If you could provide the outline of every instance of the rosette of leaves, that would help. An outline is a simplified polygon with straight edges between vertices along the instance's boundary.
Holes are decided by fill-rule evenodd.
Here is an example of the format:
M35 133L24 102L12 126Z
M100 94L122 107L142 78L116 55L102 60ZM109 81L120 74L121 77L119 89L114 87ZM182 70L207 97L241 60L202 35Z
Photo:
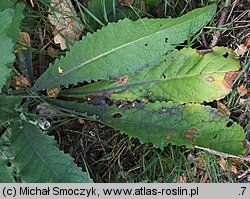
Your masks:
M64 88L70 85L75 85L79 82L89 82L85 86L61 91L61 96L76 99L85 100L85 103L70 102L59 100L46 99L48 102L64 111L83 116L95 116L97 120L134 137L138 137L141 142L151 142L157 147L163 148L169 143L190 147L194 145L205 147L232 154L244 154L245 150L243 143L245 138L243 129L239 125L209 106L201 105L204 101L209 102L223 98L231 91L232 82L235 78L240 67L239 62L228 48L217 47L210 53L203 55L192 49L175 50L176 46L189 38L211 20L214 15L216 7L212 5L207 7L194 10L179 18L173 19L144 19L136 21L131 21L127 19L109 25L93 34L89 34L69 50L66 56L59 59L38 79L33 88L34 92L49 87L60 87ZM117 107L117 100L123 102Z

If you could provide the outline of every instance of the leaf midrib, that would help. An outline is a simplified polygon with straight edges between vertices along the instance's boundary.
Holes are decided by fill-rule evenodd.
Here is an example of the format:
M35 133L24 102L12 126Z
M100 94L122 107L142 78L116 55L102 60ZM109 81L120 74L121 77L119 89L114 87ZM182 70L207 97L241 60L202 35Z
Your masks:
M62 177L52 168L51 167L48 163L40 153L37 149L37 148L33 143L28 134L27 129L29 128L23 128L24 130L24 132L23 132L26 139L30 147L37 156L40 161L42 161L44 165L48 168L48 170L56 176L57 176L57 178L62 180Z
M113 92L117 92L128 88L134 86L146 84L159 82L164 81L168 81L177 79L181 79L194 77L208 75L221 74L225 74L225 72L204 72L206 73L199 74L195 74L183 76L168 77L163 79L153 80L143 81L127 84L119 86L115 86L108 88L99 90L83 91L71 91L63 93L65 95L70 95L75 94L84 95L94 93L105 92L103 93Z

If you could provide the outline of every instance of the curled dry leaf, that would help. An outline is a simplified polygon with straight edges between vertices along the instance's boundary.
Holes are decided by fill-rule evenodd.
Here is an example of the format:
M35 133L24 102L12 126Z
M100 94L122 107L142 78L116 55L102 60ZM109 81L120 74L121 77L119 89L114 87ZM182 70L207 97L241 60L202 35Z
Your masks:
M240 44L236 50L235 49L235 53L239 56L241 56L249 50L250 46L250 36L249 34L244 43L245 44Z
M240 44L235 51L235 52L238 56L242 56L244 53L248 51L248 49L244 44Z
M46 89L46 94L47 92L48 97L53 98L57 97L60 91L60 89L58 88L48 88L50 89Z
M225 159L224 158L220 158L219 163L220 166L224 172L227 172L229 168L228 169L228 165ZM237 173L237 169L235 165L231 165L230 170L230 172L236 174Z
M218 111L224 115L230 116L231 114L230 110L225 106L227 105L225 105L219 101L217 101L217 107Z
M30 46L30 37L28 33L26 32L20 32L17 44L17 48L16 50L18 51L27 50L27 47L25 46Z
M247 85L241 84L237 89L238 93L243 97L249 92L249 89L245 86Z
M55 35L54 41L55 43L60 44L60 48L63 50L67 48L66 41L72 44L74 44L75 41L79 39L81 35L84 28L80 21L81 20L77 18L76 12L71 2L71 0L64 0L66 1L58 0L51 0L51 7L54 9L50 9L51 14L49 16L48 14L49 21L55 26L54 37Z
M58 56L58 50L54 48L50 45L47 50L49 55L53 58L57 58Z
M30 87L30 84L27 78L22 75L18 75L20 76L15 76L13 77L14 87L15 90L23 90L27 88L29 85Z

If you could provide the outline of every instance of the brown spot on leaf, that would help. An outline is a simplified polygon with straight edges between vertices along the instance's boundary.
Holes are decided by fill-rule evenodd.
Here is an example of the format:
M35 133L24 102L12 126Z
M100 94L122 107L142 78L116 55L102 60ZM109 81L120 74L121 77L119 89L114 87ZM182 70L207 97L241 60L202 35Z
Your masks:
M121 84L126 84L128 82L129 78L126 74L125 76L121 77L116 77L115 79L116 83Z
M164 138L167 140L171 140L172 138L173 137L169 135Z
M188 129L187 132L192 134L197 135L199 134L199 130L196 128L190 128L192 129Z
M232 87L239 73L239 71L233 71L225 73L224 80L222 81L223 87L227 90L231 90Z
M189 141L193 141L194 135L188 134L184 134L183 137L184 139Z
M209 82L214 82L215 80L213 77L209 76L205 78L207 79L206 80Z

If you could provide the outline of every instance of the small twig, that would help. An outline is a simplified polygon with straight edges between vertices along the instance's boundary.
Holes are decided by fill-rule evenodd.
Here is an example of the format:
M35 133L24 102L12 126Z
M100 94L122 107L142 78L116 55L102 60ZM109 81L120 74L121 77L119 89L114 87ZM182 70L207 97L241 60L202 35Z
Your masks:
M242 174L237 177L239 179L241 179L245 177L249 174L250 174L250 169L247 170Z
M204 34L201 35L202 42L205 48L208 48L208 44Z
M226 159L227 158L234 158L239 159L250 162L250 158L249 156L245 156L241 157L243 156L238 156L225 153L216 151L216 150L209 149L204 147L194 146L194 148L200 149L208 152L215 155L222 157Z
M108 167L107 170L102 177L106 176L108 172L109 172L112 167L113 169L113 165L114 165L116 161L127 147L127 145L126 147L127 141L125 141L122 145L118 151L114 156L110 162L112 163L110 164L108 164L107 167Z
M224 25L226 20L229 13L228 11L230 6L231 8L231 0L227 0L225 3L225 6L224 7L218 23L218 28ZM210 47L212 48L217 45L218 42L221 36L222 32L221 31L217 31L213 34L213 38L211 42Z

